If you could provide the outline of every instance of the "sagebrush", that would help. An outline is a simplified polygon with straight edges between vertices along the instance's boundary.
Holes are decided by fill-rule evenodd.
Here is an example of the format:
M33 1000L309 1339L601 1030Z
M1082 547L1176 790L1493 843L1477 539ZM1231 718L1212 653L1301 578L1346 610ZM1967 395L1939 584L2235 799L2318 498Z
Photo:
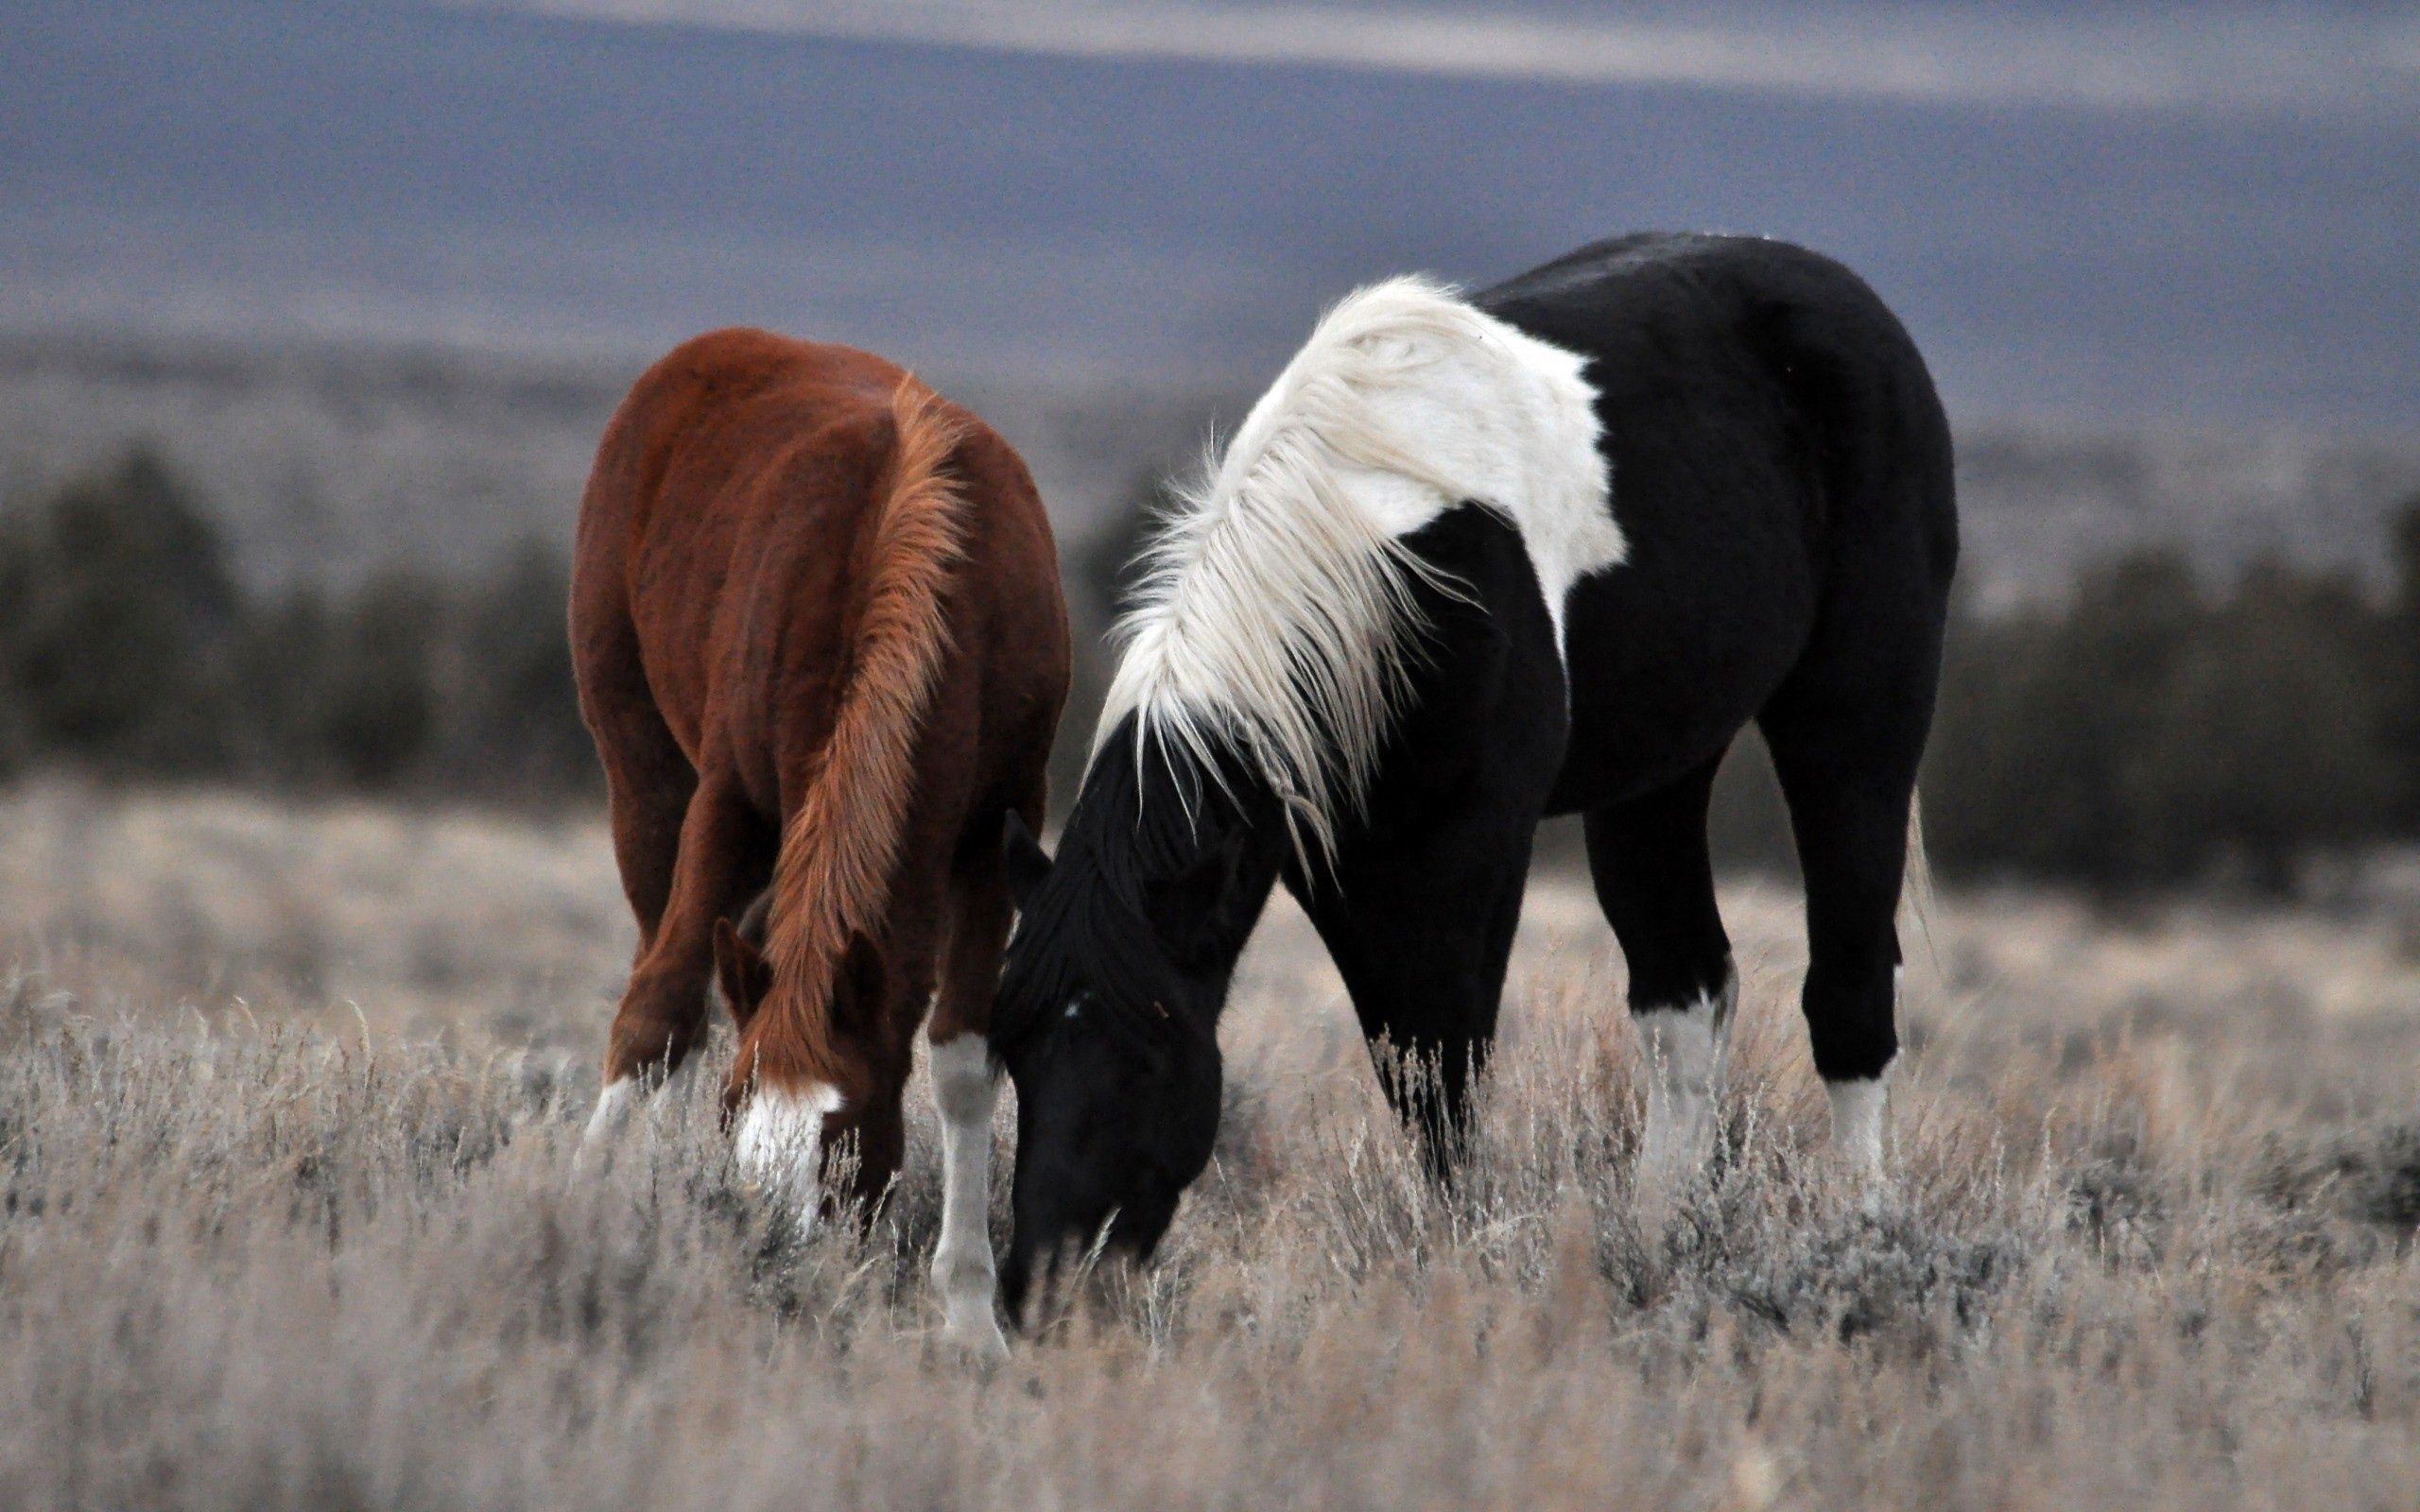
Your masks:
M567 988L543 1027L476 1022L495 940L455 976L463 1025L442 1042L397 1034L372 1004L268 1008L240 963L182 1005L114 990L109 939L143 937L145 888L67 896L98 946L85 943L9 869L0 1003L0 1503L12 1507L1212 1506L2033 1506L2411 1505L2420 1479L2420 1109L2411 1093L2411 963L2376 911L2332 923L2201 911L2119 928L2049 900L1951 898L1918 972L1890 1198L1871 1212L1833 1187L1795 1010L1787 898L1763 888L1726 895L1750 969L1719 1163L1668 1226L1642 1229L1629 1201L1637 1072L1610 954L1589 942L1584 897L1540 894L1470 1178L1450 1195L1429 1187L1383 1109L1301 921L1276 916L1246 962L1230 1035L1235 1087L1220 1152L1150 1272L1098 1275L1004 1369L985 1377L935 1348L924 1272L939 1214L933 1124L916 1094L907 1177L871 1227L801 1233L734 1183L707 1078L676 1089L644 1134L575 1170L575 1131L595 1082L581 1041L603 1027L591 989ZM370 826L342 813L250 822L384 877L422 852L489 859L439 903L404 886L385 912L397 930L611 888L596 833L431 837L424 823ZM99 865L166 864L235 816L196 799L101 814Z

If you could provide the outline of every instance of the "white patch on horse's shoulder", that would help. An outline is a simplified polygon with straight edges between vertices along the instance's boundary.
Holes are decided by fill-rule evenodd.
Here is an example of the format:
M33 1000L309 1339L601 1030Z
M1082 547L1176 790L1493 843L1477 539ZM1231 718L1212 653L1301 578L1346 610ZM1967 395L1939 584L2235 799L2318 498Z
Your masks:
M1737 972L1730 972L1721 988L1679 1007L1644 1010L1634 1015L1648 1070L1647 1118L1641 1140L1636 1186L1643 1196L1656 1200L1710 1160L1714 1132L1714 1113L1730 1022L1738 991Z
M1879 1076L1825 1082L1825 1089L1831 1108L1831 1146L1853 1180L1862 1183L1869 1193L1876 1188L1885 1171L1884 1143L1888 1100L1887 1072Z
M751 1095L735 1138L735 1156L743 1178L769 1194L794 1202L805 1221L811 1224L820 1201L820 1162L821 1132L825 1119L841 1108L843 1100L837 1089L811 1082L793 1089L759 1088Z
M1332 308L1249 414L1208 480L1189 491L1149 553L1135 608L1118 626L1122 654L1098 723L1094 750L1131 714L1138 741L1149 731L1206 763L1214 725L1237 737L1274 789L1293 800L1319 848L1331 846L1340 816L1359 802L1402 686L1418 628L1409 597L1423 567L1394 543L1454 507L1471 501L1505 516L1523 539L1561 646L1566 595L1579 577L1621 560L1625 546L1609 504L1610 481L1584 359L1530 336L1426 279L1398 278L1357 291Z

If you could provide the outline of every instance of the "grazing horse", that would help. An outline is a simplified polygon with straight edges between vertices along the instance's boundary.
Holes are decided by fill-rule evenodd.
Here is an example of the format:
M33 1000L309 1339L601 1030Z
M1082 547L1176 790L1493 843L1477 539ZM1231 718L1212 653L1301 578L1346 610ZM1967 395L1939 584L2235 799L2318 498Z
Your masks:
M606 771L615 855L641 936L634 967L612 1027L591 1138L602 1135L703 1039L710 977L719 980L739 1032L723 1100L742 1169L815 1216L825 1159L843 1139L855 1145L855 1198L878 1198L899 1165L913 1038L938 988L927 1038L943 1137L945 1211L934 1273L956 1341L998 1349L987 1216L994 1074L983 1038L1009 924L1003 819L1040 820L1047 753L1069 681L1069 644L1051 532L1030 476L1012 449L983 423L879 356L737 329L694 338L642 375L605 433L580 512L569 617L579 695Z
M1074 1244L1149 1254L1210 1153L1221 1102L1217 1024L1234 965L1278 879L1299 899L1340 971L1366 1036L1426 1064L1419 1076L1381 1075L1443 1172L1493 1033L1537 825L1544 816L1582 813L1597 896L1628 960L1630 1003L1652 1065L1640 1177L1653 1191L1711 1153L1711 1102L1737 983L1714 889L1704 825L1716 767L1744 724L1758 722L1787 796L1806 881L1811 954L1803 1004L1840 1150L1856 1168L1879 1171L1886 1073L1895 1055L1896 923L1917 771L1931 715L1957 541L1950 438L1928 371L1900 322L1854 274L1798 247L1748 238L1651 234L1595 245L1470 299L1416 278L1364 288L1327 313L1150 554L1083 787L1054 862L1012 826L1020 918L993 1016L993 1045L1019 1090L1013 1239L1004 1280L1014 1313L1037 1266Z

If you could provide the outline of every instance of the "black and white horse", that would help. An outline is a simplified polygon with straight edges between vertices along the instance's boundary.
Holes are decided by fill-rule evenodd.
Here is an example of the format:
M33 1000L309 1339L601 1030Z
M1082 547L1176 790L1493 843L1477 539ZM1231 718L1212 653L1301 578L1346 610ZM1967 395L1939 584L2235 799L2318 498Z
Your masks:
M1341 971L1366 1036L1433 1065L1433 1095L1391 1077L1388 1091L1445 1165L1494 1030L1537 823L1547 815L1582 813L1596 891L1630 966L1630 1002L1653 1065L1640 1180L1658 1187L1704 1160L1736 974L1715 895L1704 828L1711 781L1738 730L1757 721L1787 796L1806 881L1810 954L1803 1004L1840 1153L1860 1172L1879 1172L1886 1074L1895 1056L1896 925L1916 772L1930 719L1957 542L1950 438L1928 371L1902 325L1862 282L1832 261L1777 241L1647 234L1593 246L1472 298L1409 277L1357 291L1325 315L1150 555L1084 785L1054 864L1020 831L1011 838L1023 902L993 1020L993 1045L1020 1093L1013 1238L1004 1286L1013 1313L1041 1258L1097 1239L1145 1255L1210 1155L1221 1099L1217 1027L1232 969L1278 880L1298 897Z

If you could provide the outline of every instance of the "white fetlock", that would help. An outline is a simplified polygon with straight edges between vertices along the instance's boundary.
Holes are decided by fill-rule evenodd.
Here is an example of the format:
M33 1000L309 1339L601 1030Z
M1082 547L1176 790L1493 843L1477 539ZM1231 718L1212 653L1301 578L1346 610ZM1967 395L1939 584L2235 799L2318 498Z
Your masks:
M636 1078L623 1075L605 1084L574 1154L573 1170L580 1170L595 1152L610 1144L628 1126L644 1102L647 1093Z
M1685 1181L1709 1164L1713 1149L1716 1108L1729 1022L1737 997L1737 974L1728 976L1723 987L1683 1007L1651 1010L1634 1015L1648 1071L1647 1112L1634 1190L1642 1207L1663 1208Z
M990 1288L978 1298L961 1298L945 1303L945 1318L941 1339L944 1347L959 1351L982 1364L1003 1363L1011 1356L1008 1344L994 1314Z
M1831 1107L1831 1145L1843 1177L1862 1207L1872 1211L1881 1206L1888 1194L1888 1174L1884 1148L1888 1103L1887 1075L1825 1082L1825 1089Z

